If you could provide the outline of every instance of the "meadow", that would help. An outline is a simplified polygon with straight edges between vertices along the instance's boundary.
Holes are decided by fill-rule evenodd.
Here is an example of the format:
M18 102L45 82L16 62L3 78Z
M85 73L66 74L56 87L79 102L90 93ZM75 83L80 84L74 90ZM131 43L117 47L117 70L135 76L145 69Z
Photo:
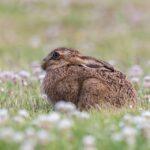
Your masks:
M60 150L58 149L71 150L100 150L146 150L150 149L150 57L150 0L114 0L107 0L103 1L97 0L60 0L0 0L0 150L19 149L24 150L45 149ZM40 67L41 60L53 49L61 46L70 47L78 49L81 53L105 60L126 74L137 90L138 98L136 109L131 107L113 110L110 109L97 111L83 112L78 111L73 104L61 102L54 108L46 101L46 97L41 92L40 87L44 74Z

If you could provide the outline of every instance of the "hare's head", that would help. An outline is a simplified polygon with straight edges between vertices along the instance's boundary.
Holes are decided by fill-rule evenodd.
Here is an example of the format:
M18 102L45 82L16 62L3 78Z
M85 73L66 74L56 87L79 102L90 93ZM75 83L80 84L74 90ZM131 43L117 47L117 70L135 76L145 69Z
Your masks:
M68 48L62 48L64 47L55 49L51 52L43 59L42 64L41 66L43 70L48 70L49 68L53 69L65 66L70 64L72 58L74 58L79 55L79 52L76 50Z

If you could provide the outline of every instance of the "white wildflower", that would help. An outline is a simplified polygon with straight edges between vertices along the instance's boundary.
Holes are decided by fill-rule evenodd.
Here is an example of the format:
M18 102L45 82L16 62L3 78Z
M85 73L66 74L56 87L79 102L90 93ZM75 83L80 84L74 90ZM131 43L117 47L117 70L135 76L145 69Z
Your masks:
M141 116L150 121L150 111L143 111L141 115Z
M126 144L133 145L134 145L136 141L136 138L137 130L131 127L127 126L123 128L121 132L123 139L128 143Z
M17 143L19 143L23 141L24 139L24 134L20 132L15 132L13 136L13 141Z
M34 139L36 136L36 131L34 130L35 129L30 127L26 129L25 132L25 137L28 139Z
M6 90L4 88L0 88L0 92L4 92Z
M23 117L24 118L28 118L29 117L29 113L26 111L28 110L22 109L18 111L19 116Z
M133 124L133 116L129 115L131 114L126 114L123 118L123 123L124 121L125 125L129 125Z
M60 120L60 116L61 117L59 113L55 112L53 112L49 114L49 121L54 122L52 123L56 123Z
M38 79L42 82L45 76L45 74L40 74L38 77Z
M146 88L150 89L150 76L145 76L144 79L144 83L143 84L144 88Z
M6 109L0 109L0 124L3 123L8 120L9 116L8 114L8 110Z
M17 115L19 116L14 116L13 119L14 122L19 123L20 123L20 124L25 122L25 121L24 117Z
M133 85L137 91L139 89L140 81L139 77L132 77L130 80Z
M131 110L133 107L133 105L130 104L129 107Z
M64 113L70 113L75 111L76 109L76 107L73 103L69 102L59 101L61 102L56 103L55 108L56 111Z
M41 94L41 98L45 100L48 99L48 98L46 94Z
M140 128L143 123L145 123L145 121L146 121L144 117L139 116L135 116L134 118L133 116L133 120L134 124L138 127L136 128Z
M30 140L32 139L28 140L29 139L25 140L22 144L20 148L20 150L34 150L36 145L36 144L35 140Z
M90 117L90 115L86 112L82 111L84 112L81 112L77 110L73 112L72 113L71 115L76 117L82 120L83 118L83 120L91 118Z
M37 132L37 139L39 143L43 144L47 144L50 140L50 136L48 132L44 130L41 130Z
M0 139L2 139L8 142L13 139L13 138L15 131L12 129L14 128L8 127L4 128L2 128L0 132L1 134L0 135Z
M132 77L130 80L132 83L139 84L140 80L138 77Z
M53 113L46 115L39 115L38 118L33 122L38 126L44 128L50 128L56 125L57 123L60 119L60 117L59 113L53 112L55 113Z
M84 150L96 150L95 139L96 138L91 135L88 135L83 138L83 142Z
M24 86L28 86L28 82L24 80L22 80L22 85Z
M62 131L67 131L71 129L73 125L73 124L72 120L66 119L61 120L58 124L58 129L60 129Z
M89 119L90 117L88 113L86 112L80 112L80 118L83 119Z

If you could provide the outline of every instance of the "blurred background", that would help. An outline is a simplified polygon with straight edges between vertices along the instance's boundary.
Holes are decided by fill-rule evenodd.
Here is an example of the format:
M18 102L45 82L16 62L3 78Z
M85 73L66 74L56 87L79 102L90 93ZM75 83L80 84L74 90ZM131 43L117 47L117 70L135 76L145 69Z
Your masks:
M75 0L0 0L0 69L11 69L16 70L21 68L26 69L30 69L30 64L36 61L40 62L43 57L52 49L62 46L75 48L79 50L84 54L93 56L108 61L113 64L116 64L122 71L134 64L140 65L144 67L148 67L146 63L150 65L150 0Z

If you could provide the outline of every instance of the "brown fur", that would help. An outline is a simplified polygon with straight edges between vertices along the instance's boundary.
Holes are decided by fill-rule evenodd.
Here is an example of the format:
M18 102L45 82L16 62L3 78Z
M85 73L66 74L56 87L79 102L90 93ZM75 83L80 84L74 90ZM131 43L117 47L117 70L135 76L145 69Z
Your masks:
M119 71L115 69L109 64L103 61L100 61L94 58L86 56L82 56L78 51L72 49L64 48L59 48L54 50L60 54L60 58L57 60L52 60L49 55L45 58L42 67L47 72L42 85L44 93L48 96L49 101L54 104L59 101L62 100L73 102L80 110L92 108L99 108L111 106L114 106L119 108L123 106L128 106L130 105L135 106L136 102L136 92L133 88L130 82L127 80L125 75Z

